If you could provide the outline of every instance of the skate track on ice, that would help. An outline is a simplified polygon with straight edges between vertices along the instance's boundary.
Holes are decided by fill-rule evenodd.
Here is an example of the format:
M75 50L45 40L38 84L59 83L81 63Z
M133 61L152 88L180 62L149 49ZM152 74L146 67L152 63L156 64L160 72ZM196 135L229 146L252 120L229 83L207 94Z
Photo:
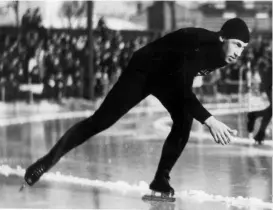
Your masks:
M113 182L97 180L94 180L67 175L56 172L57 173L48 172L40 179L49 182L53 182L76 185L87 187L96 187L116 192L122 195L127 195L133 193L137 193L140 197L145 194L151 192L148 188L148 183L141 181L137 184L132 184L122 181ZM176 191L175 197L178 199L190 198L197 202L211 201L212 202L220 202L224 203L228 206L245 207L250 208L255 207L273 209L273 203L265 202L259 199L239 196L237 197L227 197L219 195L215 195L209 194L203 191L193 190L189 190L185 191ZM61 113L56 116L56 114L39 115L30 117L23 117L15 119L4 119L0 120L0 126L6 126L34 122L38 122L50 120L75 118L88 117L93 112L89 111L80 111L78 112ZM24 175L25 170L19 166L13 168L8 165L0 165L0 174L6 177L15 176L22 178ZM166 125L170 121L170 117L164 117L154 122L154 127L166 133L170 128ZM227 108L226 110L216 111L212 111L213 114L218 115L223 115L225 114L245 112L245 109L235 110L231 110ZM251 151L252 154L260 154L273 157L272 151L266 151L254 148ZM211 138L209 133L191 132L191 136L197 136L200 138ZM149 108L139 108L133 110L134 113L139 112L150 112ZM236 141L248 144L250 139L244 138L237 138ZM127 135L127 133L121 131L121 133L117 133L112 135L121 135L123 134ZM265 144L269 146L273 146L271 142L266 141ZM142 136L141 136L138 138L147 138ZM153 138L153 136L149 136L149 138Z
M70 175L65 175L58 172L54 173L49 172L45 173L41 180L52 182L64 183L83 186L86 187L96 187L101 188L115 192L125 196L131 193L138 193L140 198L143 194L150 193L147 182L141 181L137 184L129 184L123 181L111 182L107 181L93 180L77 177ZM236 197L225 197L220 195L216 195L208 194L205 191L189 190L187 191L182 191L174 193L177 199L191 199L197 202L211 201L212 202L220 202L224 203L229 206L244 207L250 208L251 207L257 207L262 208L273 209L273 203L265 202L259 199L255 198L245 198L240 196ZM7 177L14 175L20 177L24 177L25 170L19 166L16 168L12 168L7 165L0 165L0 174L1 174Z

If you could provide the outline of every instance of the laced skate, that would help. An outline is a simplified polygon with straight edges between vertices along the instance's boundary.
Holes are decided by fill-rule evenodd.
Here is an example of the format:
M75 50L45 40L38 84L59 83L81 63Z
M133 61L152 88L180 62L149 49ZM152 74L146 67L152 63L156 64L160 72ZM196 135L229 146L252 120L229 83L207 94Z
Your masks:
M51 168L50 165L51 164L46 163L46 162L45 158L41 158L26 169L26 172L24 178L25 182L22 185L19 191L22 191L27 185L29 186L33 186L41 177L41 176Z
M151 194L149 195L144 195L142 198L143 201L150 201L169 202L173 202L175 201L174 194L174 189L170 186L169 182L170 178L168 174L167 176L156 177L152 182L149 187L151 191Z

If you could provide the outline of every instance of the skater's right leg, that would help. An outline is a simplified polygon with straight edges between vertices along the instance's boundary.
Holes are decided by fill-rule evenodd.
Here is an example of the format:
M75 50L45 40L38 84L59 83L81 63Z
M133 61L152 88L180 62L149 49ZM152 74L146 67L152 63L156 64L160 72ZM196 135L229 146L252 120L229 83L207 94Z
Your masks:
M178 122L174 121L171 131L168 136L164 143L161 156L156 173L154 179L150 185L150 189L155 191L174 194L174 189L169 185L170 177L170 173L175 164L181 155L188 141L192 124L193 118L185 113L183 117L183 122Z
M265 135L265 131L271 119L272 115L272 87L270 86L266 91L270 105L266 108L263 110L250 112L247 116L248 118L247 126L248 132L252 132L254 130L254 126L255 122L258 117L262 117L262 119L260 127L258 132L254 138L255 140L260 142L261 141L264 139Z
M272 117L272 106L270 103L270 107L269 105L264 111L263 109L263 114L260 127L257 133L254 137L255 141L258 141L256 142L260 143L265 139L266 133L266 129L269 124Z
M161 156L155 176L153 180L150 185L150 190L174 195L174 189L170 186L169 182L170 178L169 174L177 161L181 155L188 141L193 120L192 116L189 115L186 106L184 105L185 101L181 97L181 93L176 91L172 88L168 89L160 87L156 87L158 88L153 89L152 94L158 98L162 104L169 112L173 121L172 128L167 138L164 143Z
M40 159L26 170L25 179L28 184L32 185L39 180L43 173L47 171L58 162L60 158L72 149L83 143L91 137L110 127L112 125L132 108L149 94L149 92L146 84L147 80L147 75L136 70L128 70L122 74L117 82L106 97L104 101L96 112L91 117L79 122L70 128L60 139L47 155Z

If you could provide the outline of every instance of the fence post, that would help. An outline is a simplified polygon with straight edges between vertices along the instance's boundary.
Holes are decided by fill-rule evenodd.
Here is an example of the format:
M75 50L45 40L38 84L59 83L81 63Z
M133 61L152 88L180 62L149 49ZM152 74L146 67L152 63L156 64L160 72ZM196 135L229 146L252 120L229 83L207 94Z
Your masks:
M1 101L4 102L5 102L5 100L6 96L5 98L6 92L5 87L5 83L2 83L1 86Z
M88 86L89 92L88 97L92 100L94 100L94 74L93 55L94 52L93 47L93 9L93 1L87 1L87 14L88 28L87 26L88 34L89 51L88 66L88 70L89 88Z
M29 86L28 90L29 88L28 93L29 93L28 96L27 102L31 104L33 103L33 93L31 89L33 88L30 88L32 82L31 77L29 77L28 82L28 88Z

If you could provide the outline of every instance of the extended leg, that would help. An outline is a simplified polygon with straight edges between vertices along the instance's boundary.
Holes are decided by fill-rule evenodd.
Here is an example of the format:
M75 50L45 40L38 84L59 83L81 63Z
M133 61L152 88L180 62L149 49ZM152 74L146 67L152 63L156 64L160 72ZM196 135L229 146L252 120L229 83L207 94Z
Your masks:
M94 115L84 120L79 122L70 128L60 139L47 155L46 155L28 168L25 175L25 179L28 184L31 185L38 181L41 176L44 172L49 170L54 164L56 164L61 157L72 149L76 147L84 142L91 137L108 128L112 125L125 114L134 106L138 103L149 94L146 85L147 76L137 71L126 71L120 78L116 84L109 93L100 107L94 114Z

